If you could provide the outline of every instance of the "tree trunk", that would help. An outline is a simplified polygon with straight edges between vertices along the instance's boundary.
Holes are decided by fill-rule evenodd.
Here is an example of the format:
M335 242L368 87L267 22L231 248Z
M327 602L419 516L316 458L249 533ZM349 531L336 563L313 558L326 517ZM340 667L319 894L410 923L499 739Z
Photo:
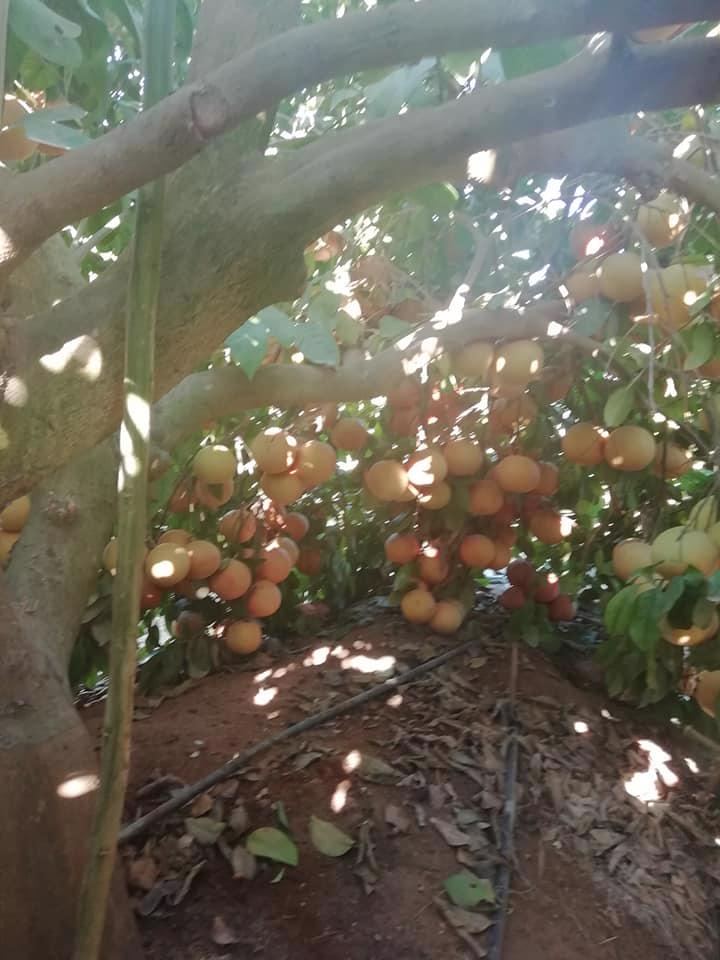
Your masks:
M3 956L25 960L69 960L72 954L77 905L95 794L97 766L91 742L73 706L66 680L64 660L42 651L30 636L22 636L2 578L0 582L0 602L3 612L0 634L0 847L3 862L0 884L0 940ZM119 871L109 907L102 957L106 960L142 960L142 949Z

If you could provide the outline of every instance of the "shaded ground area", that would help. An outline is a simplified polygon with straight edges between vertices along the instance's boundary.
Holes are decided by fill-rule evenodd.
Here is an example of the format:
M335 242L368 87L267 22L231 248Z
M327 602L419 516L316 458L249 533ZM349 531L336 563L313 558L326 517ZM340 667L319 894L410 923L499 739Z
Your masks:
M149 959L212 960L266 956L278 960L420 960L482 957L491 944L496 913L487 901L467 909L454 907L443 888L447 877L468 869L492 892L501 862L500 839L510 737L503 708L511 675L511 650L489 618L476 623L477 645L424 679L260 755L242 774L204 796L124 851ZM517 816L504 960L619 960L623 958L712 957L717 950L715 908L720 878L717 845L720 822L701 761L681 746L671 748L594 692L573 686L542 653L521 649L517 673L518 772L515 793ZM372 621L294 656L261 654L248 668L208 678L176 697L137 708L128 816L137 816L167 796L167 781L148 795L147 788L165 774L192 783L250 744L455 644L402 623L392 614L374 614ZM233 872L251 872L242 849L247 832L285 820L299 849L299 866L287 868L259 859L254 879L233 879ZM311 816L340 827L356 844L346 855L332 859L318 851L309 838ZM99 706L86 710L89 725L98 731Z

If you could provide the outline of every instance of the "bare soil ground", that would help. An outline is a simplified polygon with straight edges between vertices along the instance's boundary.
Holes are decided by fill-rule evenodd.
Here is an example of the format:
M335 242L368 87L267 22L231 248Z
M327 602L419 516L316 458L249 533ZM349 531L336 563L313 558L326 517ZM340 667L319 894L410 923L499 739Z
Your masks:
M123 850L149 960L225 960L256 957L290 960L460 960L487 955L498 916L489 902L467 910L454 908L443 887L446 878L464 869L497 885L509 735L502 706L507 697L511 657L508 643L489 622L477 624L478 644L437 671L395 693L261 754L250 767ZM540 653L521 649L517 675L518 773L515 791L517 812L504 960L663 960L675 956L709 959L717 954L716 906L720 884L716 836L720 836L720 819L703 768L693 774L684 757L694 757L682 744L672 745L596 693L573 685ZM392 614L373 614L373 620L293 656L261 654L244 668L210 677L158 705L140 704L135 725L128 817L134 817L168 796L161 788L149 797L141 791L164 774L191 783L251 744L378 681L378 671L402 670L457 643L405 625ZM296 868L259 860L254 879L234 879L229 859L243 842L242 808L250 831L277 824L283 810L300 854ZM349 853L333 859L319 852L308 837L311 815L334 824L356 841ZM227 825L216 843L202 833L208 820ZM90 729L99 732L100 705L84 710ZM630 793L656 797L651 807Z

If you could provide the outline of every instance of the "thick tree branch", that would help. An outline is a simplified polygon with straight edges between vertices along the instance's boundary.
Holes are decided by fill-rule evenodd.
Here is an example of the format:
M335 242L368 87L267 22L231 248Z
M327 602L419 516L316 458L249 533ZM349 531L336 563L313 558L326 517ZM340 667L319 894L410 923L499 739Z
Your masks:
M586 173L606 173L628 179L642 189L656 190L665 187L720 214L720 180L691 163L674 157L668 148L640 136L631 134L626 121L615 118L586 124L511 144L502 151L493 177L488 186L499 188L510 185L520 177L532 173L579 175Z
M562 302L552 301L533 306L524 311L505 309L484 309L466 310L459 322L449 323L442 314L417 328L409 335L373 357L334 369L311 365L273 364L261 367L252 380L237 366L220 367L190 375L156 404L154 441L163 449L170 451L181 441L201 428L203 422L220 418L246 410L273 405L283 408L310 406L326 402L348 402L368 399L385 393L389 384L440 356L480 339L495 341L502 338L548 337L548 325L562 323L567 315Z
M323 139L300 152L301 165L287 177L282 193L283 203L290 199L292 216L303 219L315 236L350 213L362 210L395 192L404 191L433 179L447 178L462 181L468 178L468 156L481 151L495 151L509 143L610 115L693 104L720 98L720 41L690 40L661 45L619 48L608 41L562 65L497 86L482 89L451 104L413 112ZM490 184L495 173L496 153L489 153L474 176ZM598 159L612 166L611 150L606 146ZM637 166L642 165L640 149L632 152ZM648 151L654 167L658 165L657 151ZM631 151L625 151L627 165Z
M624 33L641 28L720 17L719 0L655 0L651 3L631 3L621 0L511 0L430 0L421 4L399 2L388 7L291 30L248 51L206 75L203 81L189 84L151 110L80 149L25 174L0 191L2 242L0 246L0 280L37 246L67 223L75 222L130 191L183 165L212 140L247 119L275 106L284 97L300 89L342 74L412 61L428 55L483 46L506 47L540 42L549 38L607 30ZM712 74L704 88L717 86ZM682 73L672 77L682 89Z
M609 113L689 103L720 93L720 42L700 40L639 47L628 53L606 44L598 52L536 75L484 90L445 107L419 111L333 137L269 165L259 161L255 166L223 150L222 159L212 151L199 170L194 163L183 170L173 185L176 213L169 225L158 325L158 397L170 390L251 314L279 299L293 299L302 287L302 248L327 227L394 192L465 170L465 157L478 150L490 150L540 132ZM9 330L8 372L23 384L26 400L23 406L3 405L0 421L11 443L0 454L0 501L34 485L39 479L110 434L118 424L122 352L122 307L127 281L121 265L57 308Z

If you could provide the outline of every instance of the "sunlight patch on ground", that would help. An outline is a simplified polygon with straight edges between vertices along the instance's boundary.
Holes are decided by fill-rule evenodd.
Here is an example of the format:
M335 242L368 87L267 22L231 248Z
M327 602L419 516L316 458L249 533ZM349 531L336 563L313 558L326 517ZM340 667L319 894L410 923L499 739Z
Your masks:
M320 666L325 664L330 654L330 646L323 646L315 649L303 660L303 666L307 667Z
M396 658L390 655L383 656L374 658L363 655L356 655L347 658L341 661L341 665L344 670L351 669L356 670L362 673L384 673L393 669L396 663Z
M700 767L694 759L689 757L683 758L685 763L689 769L693 774L698 774L700 771Z
M330 804L330 808L334 813L338 813L342 811L346 804L348 794L351 787L351 780L344 780L338 783L331 797Z
M573 726L575 733L582 734L586 734L590 732L590 727L585 721L581 720L575 720Z
M402 694L396 693L391 696L386 702L389 707L396 709L400 707L404 701Z
M75 774L60 783L57 789L57 794L61 797L68 799L74 799L96 790L99 786L99 777L93 773L91 774Z
M625 782L625 789L628 794L636 799L648 804L662 799L660 781L667 787L674 787L680 781L677 776L666 764L672 758L663 748L651 740L642 739L637 741L639 748L648 754L648 770L635 772Z
M271 677L273 673L272 669L266 669L255 675L254 680L255 683L262 683Z
M277 687L261 687L257 692L253 698L253 703L257 706L264 706L271 702L279 692Z
M342 762L342 767L345 773L351 773L359 767L362 761L362 756L359 750L351 750L345 757Z

